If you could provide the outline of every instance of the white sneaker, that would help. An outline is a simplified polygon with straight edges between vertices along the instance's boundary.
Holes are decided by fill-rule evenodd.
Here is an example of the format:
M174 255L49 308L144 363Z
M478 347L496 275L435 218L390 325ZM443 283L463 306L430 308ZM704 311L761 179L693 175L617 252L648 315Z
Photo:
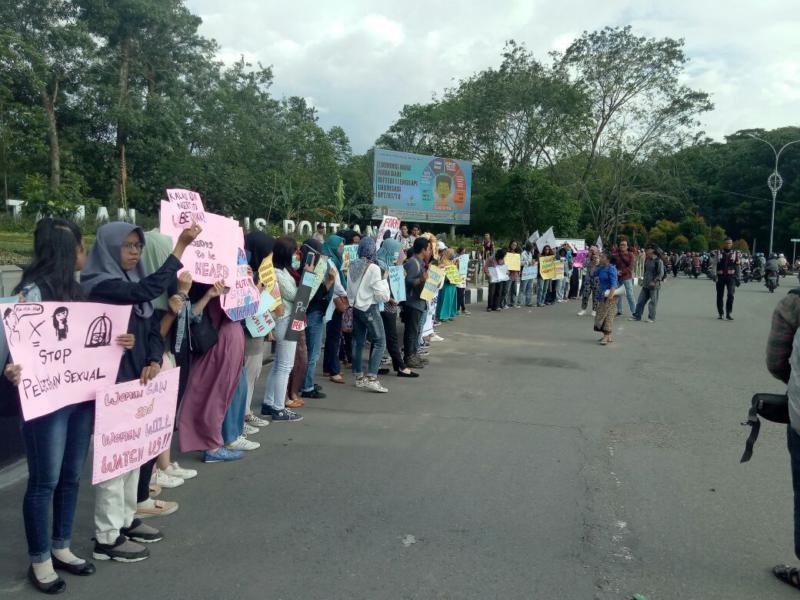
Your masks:
M260 429L247 423L245 423L243 427L243 434L246 435L252 435L256 434L260 432Z
M263 419L252 413L245 416L245 421L248 425L260 428L268 426L270 423L270 421Z
M584 316L586 314L586 310L580 310L577 314L577 316Z
M260 443L249 440L243 435L240 435L239 438L230 444L229 443L226 447L233 450L250 451L260 448Z
M173 462L162 472L168 475L181 478L185 480L191 479L197 476L198 472L193 469L182 468L177 462Z
M438 342L442 342L446 340L437 334L435 334L431 337L431 341Z
M175 488L184 484L184 479L176 476L170 475L156 468L153 472L150 483L152 485L158 485L164 488Z
M645 322L648 323L654 323L655 321L649 318L647 318Z
M592 317L596 317L596 311L593 310L591 314L592 314Z
M355 387L360 388L364 388L367 381L366 377L361 376L360 377L356 377L355 382Z
M363 386L367 390L379 393L387 393L389 390L381 385L377 379L373 380L369 379L365 379L365 382Z

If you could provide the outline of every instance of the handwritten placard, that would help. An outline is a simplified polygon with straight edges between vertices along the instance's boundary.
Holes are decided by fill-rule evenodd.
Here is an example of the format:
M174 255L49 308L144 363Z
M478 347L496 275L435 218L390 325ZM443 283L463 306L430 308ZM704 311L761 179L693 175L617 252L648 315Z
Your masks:
M539 260L539 267L541 276L543 280L550 280L554 278L555 272L555 256L542 256Z
M404 266L390 266L388 270L388 278L390 289L394 298L398 303L406 301L405 272Z
M250 274L245 252L242 248L238 249L238 255L237 276L228 292L220 297L221 306L230 320L234 321L241 321L256 314L259 310L260 294Z
M204 226L206 223L205 212L200 195L196 192L183 189L166 189L168 201L173 206L173 222L175 226L184 229L190 227L193 222Z
M259 282L263 283L265 289L270 295L273 301L273 305L268 308L272 311L282 304L280 289L277 282L277 278L274 267L272 254L263 259L259 267L258 273L259 277Z
M274 300L268 291L262 291L260 297L260 302L257 314L245 319L245 324L251 336L255 338L266 336L275 326L275 322L273 317L269 311L270 306L274 305Z
M564 278L565 266L565 260L559 260L554 263L554 273L553 280L561 280Z
M345 245L343 249L342 262L342 270L345 271L349 270L350 263L356 261L358 258L358 245Z
M429 301L438 295L439 288L443 285L445 276L444 270L436 266L433 265L429 267L428 276L423 289L419 296L423 300Z
M465 254L458 257L458 266L459 272L462 277L466 279L468 275L469 261L469 255Z
M163 371L144 386L137 380L98 389L95 407L95 422L92 484L96 484L138 468L170 447L174 428L179 382L180 367Z
M115 336L126 333L132 307L80 302L27 302L2 304L3 326L12 361L22 366L22 379L18 388L24 420L29 420L48 414L68 405L93 400L98 387L115 382L124 349L115 342Z
M221 279L231 288L237 275L237 258L240 245L241 231L237 221L211 213L205 213L206 222L201 233L184 253L182 260L185 270L190 272L194 281L199 283L212 284ZM170 203L161 201L160 231L176 242L184 227L174 226L174 208Z
M388 215L384 215L380 227L379 226L376 242L376 248L380 248L386 236L386 232L389 232L389 238L395 238L399 232L401 223L400 218Z
M447 279L453 284L457 285L463 283L463 279L459 271L458 265L454 264L450 264L445 267L445 271Z
M518 253L512 253L510 252L506 254L504 261L505 265L507 266L509 271L521 271L521 255Z
M538 270L538 266L535 264L523 267L521 275L521 280L531 280L537 278Z

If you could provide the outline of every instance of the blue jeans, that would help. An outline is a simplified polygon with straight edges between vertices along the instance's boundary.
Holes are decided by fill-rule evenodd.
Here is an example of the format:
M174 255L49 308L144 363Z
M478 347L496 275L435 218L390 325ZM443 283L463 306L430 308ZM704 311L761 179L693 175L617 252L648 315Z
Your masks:
M356 375L363 375L362 365L363 363L362 356L364 344L367 339L371 342L367 373L371 377L376 377L380 366L380 362L386 347L385 334L381 317L377 305L371 305L368 310L364 311L354 308L353 313L353 355L352 372Z
M794 532L795 554L800 559L800 436L793 428L790 423L787 427L787 444L790 456L790 460L794 495Z
M625 288L625 293L631 314L634 315L636 308L636 306L633 289L634 289L632 278L624 281L620 282ZM622 312L622 296L619 296L617 300L617 312L621 314Z
M526 306L532 306L533 285L534 279L529 279L527 280L521 280L519 292L517 300L517 305L521 304L521 301L524 296Z
M539 279L538 282L537 301L537 305L540 306L544 305L546 301L546 297L552 280L543 280Z
M22 423L21 430L26 453L29 475L27 487L23 502L23 514L30 562L39 563L49 560L51 548L65 549L70 547L81 473L87 456L94 423L94 402L86 402L62 408L56 412ZM53 524L52 539L49 534L50 508L51 502L53 507Z
M311 312L306 312L306 348L308 348L308 365L306 368L306 374L303 380L303 385L300 389L301 392L310 392L314 391L314 374L317 369L317 361L319 361L319 355L322 350L322 334L325 333L325 313L319 309Z
M224 444L228 445L234 442L241 434L243 430L244 420L245 414L248 407L247 397L248 393L248 383L245 369L241 369L239 381L225 415L222 425L222 435Z

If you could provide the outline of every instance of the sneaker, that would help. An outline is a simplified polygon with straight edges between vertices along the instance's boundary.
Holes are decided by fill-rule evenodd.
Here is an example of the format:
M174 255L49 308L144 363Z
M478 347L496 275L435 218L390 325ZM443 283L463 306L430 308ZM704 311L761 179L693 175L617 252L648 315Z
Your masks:
M373 392L382 393L387 393L389 390L381 385L377 379L367 379L365 384L363 387L368 390Z
M184 484L184 479L173 475L170 475L156 468L153 472L150 483L154 485L159 485L163 488L176 488Z
M178 510L179 506L178 502L159 500L151 498L143 502L138 503L135 515L136 518L142 519L159 516L166 516L172 514Z
M726 317L726 318L728 321L732 321L735 319L731 316L733 315L728 314Z
M586 314L586 310L580 310L577 314L577 316L584 316Z
M172 462L163 472L170 475L174 476L179 477L185 480L191 479L197 476L197 471L193 469L189 469L183 468L176 462Z
M357 375L355 379L354 384L356 388L363 388L366 380L363 375Z
M243 430L243 434L246 435L254 435L260 432L260 429L247 423L244 423Z
M121 534L126 536L129 539L135 542L144 543L153 543L161 541L163 538L163 534L156 528L144 524L142 520L137 518L133 520L131 526L120 530Z
M641 319L634 317L630 317L626 320L630 321L635 322L641 321Z
M420 369L425 367L422 361L416 354L404 360L406 366L410 368Z
M591 313L592 317L596 317L596 312L594 309Z
M647 323L654 323L655 321L655 320L648 318L644 321Z
M435 334L431 337L431 341L436 342L442 342L446 340L437 334Z
M114 544L101 544L95 540L95 545L93 551L93 559L102 561L111 560L130 563L143 561L150 557L150 551L145 547L128 539L124 535L120 535L117 539Z
M227 445L226 444L226 448L235 450L246 451L251 451L260 448L260 443L248 440L245 435L240 435L235 441Z
M262 404L261 408L261 412L260 410L262 416L268 416L270 417L276 412L274 408L269 405L265 404Z
M204 451L203 463L212 463L234 461L243 458L243 452L223 447L214 451Z
M245 416L245 423L251 426L260 428L265 427L269 425L269 421L261 418L257 416L253 413L251 413Z
M423 348L418 351L417 355L420 356L425 357L423 356L427 356L431 353L429 351Z
M326 394L320 391L315 388L309 391L301 391L301 397L304 398L321 399L326 398Z
M300 421L304 418L297 413L287 409L285 409L276 412L273 416L273 422L277 421L286 422L295 422Z
M467 316L471 315L472 314L471 312L467 310L463 310L461 314Z
M149 486L149 496L152 498L159 496L162 490L161 486L159 485L153 485L152 482Z

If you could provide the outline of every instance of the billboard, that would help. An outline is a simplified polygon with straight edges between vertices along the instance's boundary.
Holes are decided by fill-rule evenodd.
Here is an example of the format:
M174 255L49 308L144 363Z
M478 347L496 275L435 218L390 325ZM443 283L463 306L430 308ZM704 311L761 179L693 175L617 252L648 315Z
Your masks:
M465 225L470 223L472 162L393 151L375 148L374 157L373 203L374 207L373 217L379 219L386 214L396 216L404 221Z

